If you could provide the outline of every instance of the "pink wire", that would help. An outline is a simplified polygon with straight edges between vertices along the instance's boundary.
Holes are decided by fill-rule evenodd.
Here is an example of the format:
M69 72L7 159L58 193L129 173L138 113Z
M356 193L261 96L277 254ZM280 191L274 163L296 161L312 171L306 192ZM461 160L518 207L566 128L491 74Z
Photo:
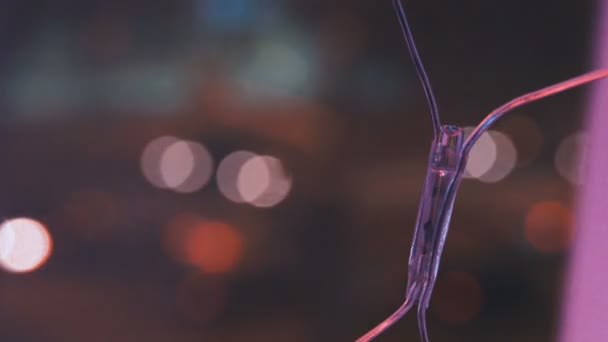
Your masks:
M565 81L521 96L514 99L491 112L473 131L464 144L463 150L463 154L467 155L475 143L486 130L506 113L516 108L532 102L584 84L608 76L608 70L597 70Z

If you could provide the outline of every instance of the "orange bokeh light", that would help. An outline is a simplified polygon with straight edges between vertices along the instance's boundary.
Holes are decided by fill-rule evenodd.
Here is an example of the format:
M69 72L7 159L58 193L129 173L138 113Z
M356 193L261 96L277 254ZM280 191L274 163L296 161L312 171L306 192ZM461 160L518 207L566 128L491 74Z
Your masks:
M225 273L235 268L243 257L244 241L241 233L235 228L227 223L214 221L207 221L194 215L184 214L173 219L168 226L165 236L165 244L168 252L180 261L198 268L205 273Z
M239 233L230 226L224 223L218 222L207 222L199 225L188 233L185 245L185 251L189 262L199 267L204 271L210 273L223 273L233 269L241 258L243 250L243 240Z
M441 320L450 323L459 325L470 321L477 317L481 311L484 301L485 301L483 291L478 281L472 274L464 272L450 272L440 277L437 283L432 304L433 310Z
M539 251L549 253L558 252L568 247L571 241L572 225L572 215L571 210L558 201L545 201L533 205L528 212L525 219L525 233L527 241Z

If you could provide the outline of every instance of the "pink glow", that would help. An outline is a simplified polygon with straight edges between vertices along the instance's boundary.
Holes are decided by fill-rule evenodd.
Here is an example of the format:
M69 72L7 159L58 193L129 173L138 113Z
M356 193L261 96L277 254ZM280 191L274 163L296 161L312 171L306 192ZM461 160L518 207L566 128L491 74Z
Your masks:
M583 170L585 181L579 192L574 246L569 265L566 298L564 309L561 336L562 342L608 341L608 327L606 318L608 314L608 209L608 155L605 150L608 145L608 81L604 80L594 84L589 108L590 112L587 121L587 130L589 134L589 146L587 164ZM598 19L598 47L596 65L608 68L608 1L602 1Z

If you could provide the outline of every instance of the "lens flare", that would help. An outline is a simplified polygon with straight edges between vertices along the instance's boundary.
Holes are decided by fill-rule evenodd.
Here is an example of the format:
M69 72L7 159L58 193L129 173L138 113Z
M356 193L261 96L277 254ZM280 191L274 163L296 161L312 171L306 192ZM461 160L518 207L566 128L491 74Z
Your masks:
M45 226L41 223L35 220L28 218L16 218L5 221L0 227L0 266L9 272L20 273L24 273L34 271L43 265L48 259L52 250L52 240L50 235Z

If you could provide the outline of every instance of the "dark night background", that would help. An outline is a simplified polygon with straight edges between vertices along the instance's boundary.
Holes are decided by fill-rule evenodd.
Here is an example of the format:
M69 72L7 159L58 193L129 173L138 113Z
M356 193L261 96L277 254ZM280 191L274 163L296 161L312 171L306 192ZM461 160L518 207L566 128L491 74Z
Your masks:
M53 239L52 253L44 265L30 273L0 272L0 340L5 341L352 341L389 315L403 301L409 251L432 131L423 92L418 81L390 1L200 0L16 1L0 0L0 200L1 218L29 217L44 223ZM467 178L460 188L436 292L428 313L432 341L554 341L559 323L562 275L566 267L574 186L556 172L555 157L561 142L582 127L589 87L582 87L517 110L493 128L510 136L519 154L518 165L502 181L489 183ZM408 17L439 102L443 123L474 126L491 110L516 96L591 70L596 3L588 0L437 1L407 0ZM225 157L240 149L280 158L291 187L285 199L270 208L234 202L224 196L217 183L217 166ZM204 144L214 161L212 178L199 190L185 193L155 187L142 175L141 158L147 144L160 136L173 136ZM415 314L411 313L377 341L417 341ZM181 231L212 232L185 240Z

